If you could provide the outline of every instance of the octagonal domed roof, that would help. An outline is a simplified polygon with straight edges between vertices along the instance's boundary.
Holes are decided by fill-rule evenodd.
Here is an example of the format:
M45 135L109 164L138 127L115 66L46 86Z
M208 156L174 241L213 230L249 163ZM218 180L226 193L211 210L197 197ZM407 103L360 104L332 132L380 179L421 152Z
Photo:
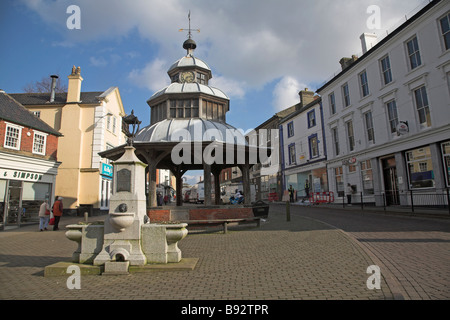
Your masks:
M193 56L192 54L187 54L189 55L185 56L173 63L171 67L169 68L168 73L170 73L173 69L177 68L192 67L197 67L211 71L211 70L207 64L202 60Z
M229 100L228 96L221 90L217 88L206 85L200 84L195 82L193 83L180 83L174 82L168 86L158 91L151 96L148 102L162 95L167 94L190 93L202 93Z
M247 143L243 132L230 125L225 123L197 118L190 119L167 119L146 127L139 131L139 132L134 139L135 144L150 142L204 142L213 141L245 146Z

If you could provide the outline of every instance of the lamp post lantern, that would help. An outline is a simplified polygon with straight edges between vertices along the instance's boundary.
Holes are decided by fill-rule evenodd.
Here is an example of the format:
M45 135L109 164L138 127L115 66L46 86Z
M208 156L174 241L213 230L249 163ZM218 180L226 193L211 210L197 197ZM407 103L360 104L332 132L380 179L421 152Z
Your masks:
M123 118L123 120L127 126L127 130L128 129L126 134L128 138L127 143L129 146L133 146L133 141L139 129L141 122L134 114L134 110L132 110L130 115L127 116ZM131 129L130 131L130 127L131 125Z

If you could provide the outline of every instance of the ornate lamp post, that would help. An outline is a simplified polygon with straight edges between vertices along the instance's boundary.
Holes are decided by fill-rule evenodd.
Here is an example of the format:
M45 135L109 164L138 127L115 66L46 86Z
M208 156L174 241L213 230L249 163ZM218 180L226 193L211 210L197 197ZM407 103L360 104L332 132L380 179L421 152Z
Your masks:
M133 145L133 141L139 129L141 122L134 114L134 110L132 110L130 115L127 116L123 118L124 123L127 125L127 131L126 135L128 138L127 143L130 147L131 146ZM131 129L130 131L130 127L131 125Z

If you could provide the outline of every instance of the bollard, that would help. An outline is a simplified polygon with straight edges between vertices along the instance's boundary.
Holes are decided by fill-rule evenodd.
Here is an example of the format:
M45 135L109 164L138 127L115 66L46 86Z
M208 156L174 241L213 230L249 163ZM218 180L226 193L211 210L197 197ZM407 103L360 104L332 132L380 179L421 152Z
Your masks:
M87 224L88 221L88 212L85 212L84 215L84 219Z
M290 203L288 200L286 203L286 218L289 223L290 221Z
M362 211L364 209L363 196L363 192L361 192L360 194L361 206Z
M449 212L450 215L450 193L448 187L446 191L447 193L447 205Z

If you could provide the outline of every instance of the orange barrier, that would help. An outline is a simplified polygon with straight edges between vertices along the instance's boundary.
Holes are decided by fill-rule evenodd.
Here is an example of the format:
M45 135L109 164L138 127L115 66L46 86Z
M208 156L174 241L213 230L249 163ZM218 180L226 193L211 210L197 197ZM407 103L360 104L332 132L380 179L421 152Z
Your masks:
M320 192L316 193L311 193L309 199L310 203L320 204L321 203L333 203L335 200L334 196L334 192Z

